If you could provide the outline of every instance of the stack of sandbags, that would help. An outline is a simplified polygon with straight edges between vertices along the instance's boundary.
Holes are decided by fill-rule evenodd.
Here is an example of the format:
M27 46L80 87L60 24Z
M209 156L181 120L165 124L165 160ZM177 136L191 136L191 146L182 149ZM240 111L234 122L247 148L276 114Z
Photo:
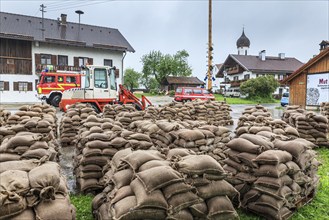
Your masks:
M124 105L116 104L112 104L114 105L109 104L107 105L105 105L103 109L103 116L104 118L108 118L115 119L117 115L121 112L132 112L137 111L135 107L133 105L129 104L122 104Z
M282 117L284 121L289 121L289 124L297 129L299 133L300 137L312 142L318 145L329 145L327 135L329 131L329 127L328 118L322 115L317 115L312 112L308 112L296 106L290 107L288 106L287 110L284 113Z
M145 114L144 113L144 117L145 121L147 119L157 119L158 117L159 108L158 108L154 106L150 106L144 110Z
M322 102L320 105L320 110L321 114L327 117L329 121L329 102ZM1 115L1 112L0 114ZM1 116L0 117L1 119Z
M67 109L66 113L64 113L61 119L60 124L60 139L62 146L63 147L73 145L75 144L76 137L78 133L80 125L81 125L81 121L85 119L90 115L98 115L89 103L76 103L74 104L69 106Z
M297 130L284 121L280 119L273 119L267 109L260 105L256 105L255 107L249 107L245 109L242 115L239 119L238 124L235 131L236 136L239 136L245 133L256 134L261 131L273 132L274 134L287 136L293 138L298 138L299 134Z
M243 134L238 138L233 139L226 145L229 149L225 151L228 157L224 162L223 168L233 175L226 179L240 192L242 205L243 208L250 210L269 219L285 219L289 217L296 208L301 206L313 196L317 186L319 178L316 174L318 166L318 163L315 158L315 153L312 149L315 145L303 139L298 138L293 140L287 137L277 135L266 131L262 131L257 134Z
M117 153L113 158L104 177L107 186L102 193L99 194L94 198L92 206L95 219L187 219L238 219L238 216L231 202L232 198L237 196L238 192L228 183L223 179L226 175L219 163L209 156L205 155L194 155L185 149L174 149L169 151L167 157L161 154L157 151L150 150L146 151L133 151L130 149L126 149Z
M9 161L14 161L26 159L41 159L41 158L53 161L58 161L58 154L59 146L57 142L48 135L37 133L26 132L22 131L8 138L4 139L0 146L0 162Z
M131 123L135 121L144 120L144 112L142 111L135 111L131 112L122 112L118 113L116 117L115 116L115 121L116 121L120 122L123 126L124 128L128 128Z
M11 219L15 220L26 219L64 219L71 220L75 219L75 207L70 202L66 181L64 177L60 173L60 168L58 164L53 162L43 162L39 160L22 160L20 161L14 161L0 162L0 184L1 188L0 193L1 202L0 211L0 219Z
M11 114L11 112L2 108L0 108L0 126L4 126L5 125L7 120L8 120L8 118Z
M176 106L171 105L167 105L166 107L165 105L163 106L158 108L158 114L157 119L176 119L178 116L178 112L176 108L174 107Z
M79 191L83 193L98 193L98 191L104 188L104 184L100 181L103 176L102 169L112 158L115 153L122 149L129 148L136 150L141 149L146 150L154 147L153 143L148 135L131 131L125 130L122 125L109 118L98 118L92 115L83 121L78 138L77 137L78 142L76 150L75 163L75 174L76 174Z

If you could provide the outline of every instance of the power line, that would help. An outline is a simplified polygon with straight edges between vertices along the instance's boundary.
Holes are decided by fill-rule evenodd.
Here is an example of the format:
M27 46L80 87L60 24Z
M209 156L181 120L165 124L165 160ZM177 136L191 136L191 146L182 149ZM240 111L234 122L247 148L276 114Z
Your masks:
M77 5L82 4L91 3L85 0L83 1L78 1L80 2L74 1L72 1L61 5L55 6L47 6L52 10L54 10L60 8L65 8L69 6Z
M73 8L78 7L82 7L90 5L102 4L103 3L109 2L110 1L106 1L95 3L96 2L91 3L89 2L91 1L87 2L81 5L77 5L79 4L73 6L60 8L53 9L47 10L50 11L58 11L60 10ZM112 1L114 0L109 0Z

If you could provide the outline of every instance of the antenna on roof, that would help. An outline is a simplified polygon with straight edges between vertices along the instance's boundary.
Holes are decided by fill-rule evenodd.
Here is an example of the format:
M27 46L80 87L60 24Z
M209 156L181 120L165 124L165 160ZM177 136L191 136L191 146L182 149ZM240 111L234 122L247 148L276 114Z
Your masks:
M75 13L77 13L79 16L79 24L78 29L79 27L78 34L78 39L80 42L80 17L83 13L84 15L84 12L80 10L76 10Z
M45 32L44 23L44 14L46 11L45 10L46 6L43 4L39 6L42 8L38 9L42 12L42 30L41 28L42 34L42 39L44 39L44 30Z

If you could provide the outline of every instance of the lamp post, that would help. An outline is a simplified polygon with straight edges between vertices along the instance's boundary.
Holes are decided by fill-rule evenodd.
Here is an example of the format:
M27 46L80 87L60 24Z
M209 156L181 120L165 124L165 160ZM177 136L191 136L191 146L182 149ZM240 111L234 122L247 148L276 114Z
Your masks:
M77 13L79 16L79 24L78 29L79 27L78 34L78 40L80 40L80 18L81 14L84 14L84 12L80 10L76 10L75 13Z

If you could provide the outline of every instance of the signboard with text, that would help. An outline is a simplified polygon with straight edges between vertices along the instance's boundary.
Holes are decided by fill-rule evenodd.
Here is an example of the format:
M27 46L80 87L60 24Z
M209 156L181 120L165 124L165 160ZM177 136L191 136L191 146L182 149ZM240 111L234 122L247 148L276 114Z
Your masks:
M306 105L320 105L321 102L329 102L329 72L326 73L312 74L307 75L307 82L306 101Z

